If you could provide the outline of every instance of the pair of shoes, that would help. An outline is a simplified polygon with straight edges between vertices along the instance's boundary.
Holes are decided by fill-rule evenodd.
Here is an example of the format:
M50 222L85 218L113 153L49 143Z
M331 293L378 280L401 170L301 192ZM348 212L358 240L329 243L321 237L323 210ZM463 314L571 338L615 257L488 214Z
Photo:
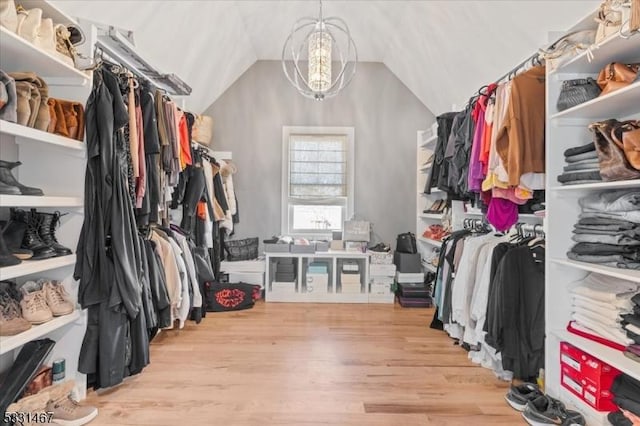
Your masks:
M0 282L0 336L10 336L18 334L28 330L31 328L31 324L22 317L21 307L19 301L20 297L20 293L16 288L14 283L6 282Z
M423 213L443 213L448 205L448 200L438 199L432 205L432 206L425 210L423 210Z
M33 324L41 324L50 320L55 316L60 316L69 314L73 312L74 308L64 287L59 281L49 281L41 279L36 282L32 281L28 281L21 287L22 299L20 302L24 319Z
M71 396L75 384L71 380L63 383L50 386L35 394L21 399L11 404L7 409L7 413L27 413L34 414L37 420L34 422L23 422L22 425L36 426L42 423L50 425L71 426L81 426L87 424L96 417L99 410L95 407L78 403ZM40 420L40 414L42 414L45 421ZM51 414L51 422L49 419L48 414Z
M55 232L62 216L61 212L49 213L38 212L34 209L27 211L11 208L11 218L3 233L4 240L9 250L15 255L20 250L27 250L33 253L31 259L38 260L60 256L71 255L72 251L58 242Z
M532 383L526 383L516 386L512 385L505 398L508 404L516 410L522 412L522 415L529 425L536 426L549 425L572 426L577 425L582 426L586 424L584 417L578 412L566 409L563 403L555 399L543 394L537 385Z
M380 243L368 248L368 250L378 252L389 252L390 250L390 246L384 243Z
M23 163L19 162L12 162L0 160L0 194L11 195L21 195L40 196L44 195L41 189L23 185L12 175L12 170Z

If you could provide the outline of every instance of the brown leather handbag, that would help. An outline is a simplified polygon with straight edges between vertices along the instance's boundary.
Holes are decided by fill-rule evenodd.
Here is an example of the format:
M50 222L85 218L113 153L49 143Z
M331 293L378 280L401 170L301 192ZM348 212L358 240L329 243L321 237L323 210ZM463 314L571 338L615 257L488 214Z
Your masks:
M47 131L53 133L76 140L83 141L84 137L84 128L85 122L83 105L80 103L61 99L49 98L48 105L51 117L51 121Z
M612 119L604 121L592 123L589 128L594 134L594 140L599 161L600 173L604 181L613 181L637 179L640 178L640 171L632 167L624 151L624 146L619 137L615 136L616 132L620 132L619 128L624 124Z
M621 89L633 83L636 79L640 68L640 64L637 63L633 64L611 63L600 71L597 81L598 84L602 90L600 96L603 96L614 91Z
M637 170L640 170L640 120L636 121L631 120L622 123L613 129L612 136L618 145L622 145L624 153L630 165Z

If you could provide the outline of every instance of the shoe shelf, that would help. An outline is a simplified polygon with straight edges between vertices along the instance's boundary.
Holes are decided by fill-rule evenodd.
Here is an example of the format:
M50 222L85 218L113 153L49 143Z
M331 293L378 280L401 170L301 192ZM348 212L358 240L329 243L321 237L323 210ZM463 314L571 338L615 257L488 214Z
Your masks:
M561 191L584 190L596 190L634 188L640 188L640 178L635 180L629 180L606 182L601 182L585 184L568 185L552 187L551 190L554 191Z
M420 218L425 219L430 219L441 220L442 218L442 214L426 213L422 213L424 214L420 214Z
M437 269L437 267L431 264L426 262L422 262L422 266L427 270L431 272L436 273Z
M63 84L85 86L90 80L90 76L36 46L14 33L0 26L0 39L2 43L0 50L0 62L3 68L7 72L28 70L35 72L44 79L50 85Z
M16 143L42 143L64 148L75 151L78 155L85 156L86 146L83 142L61 136L25 126L3 120L0 120L0 134L12 136L16 137Z
M624 117L637 112L640 96L640 81L632 84L626 87L589 101L555 114L550 117L552 120L567 119L578 119L599 120L614 117Z
M596 47L591 49L593 57L590 61L587 49L560 66L555 70L550 72L550 74L574 73L597 73L607 65L612 62L630 63L637 62L638 56L635 52L640 52L640 37L623 38L617 33L599 43Z
M585 402L581 400L564 387L561 387L560 392L561 398L567 409L577 411L583 415L587 426L611 426L607 418L608 412L599 412Z
M570 267L589 272L593 272L608 276L615 278L622 279L638 283L640 283L640 271L602 266L601 265L564 259L552 258L549 262L556 264ZM640 368L639 364L638 368Z
M0 206L3 207L83 207L83 197L58 196L36 196L14 195L0 195Z
M0 337L0 355L4 354L17 348L31 341L45 336L58 329L74 322L80 318L81 314L77 309L70 314L54 318L54 319L42 324L33 326L28 330L13 336L4 336Z
M427 238L421 236L417 238L419 239L418 240L428 244L440 247L442 245L442 241L439 241Z
M421 148L426 148L435 143L438 139L438 135L436 134L427 139L421 144Z
M28 275L36 274L76 264L76 254L66 256L56 257L40 260L26 260L17 265L0 268L0 280L5 280Z
M534 214L519 214L518 217L520 219L535 219L542 220L545 218ZM486 214L479 211L469 211L461 213L466 216L483 216Z
M626 357L622 352L582 337L576 335L562 329L556 330L550 332L561 341L565 341L592 355L604 362L614 367L635 379L640 380L640 364Z

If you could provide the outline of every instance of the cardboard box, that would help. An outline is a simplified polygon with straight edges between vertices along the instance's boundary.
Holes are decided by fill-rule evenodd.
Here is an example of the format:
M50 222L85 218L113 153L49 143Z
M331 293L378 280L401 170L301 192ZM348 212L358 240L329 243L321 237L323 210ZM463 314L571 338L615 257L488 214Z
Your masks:
M386 252L366 251L370 256L370 264L392 264L394 256L392 252Z
M394 263L397 267L397 271L404 273L417 273L422 272L421 261L421 257L419 253L414 254L395 252L394 255Z
M391 277L395 276L396 270L396 265L392 264L370 264L370 276L378 276Z

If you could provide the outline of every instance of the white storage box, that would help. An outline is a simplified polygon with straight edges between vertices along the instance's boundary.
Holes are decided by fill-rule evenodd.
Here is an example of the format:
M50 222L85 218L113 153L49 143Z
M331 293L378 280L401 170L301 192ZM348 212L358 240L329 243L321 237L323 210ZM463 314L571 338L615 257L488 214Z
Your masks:
M393 277L396 272L396 265L392 264L370 264L370 276L376 276Z
M320 293L324 294L328 293L329 278L327 274L315 274L307 273L306 280L306 293Z
M296 283L294 282L283 282L273 281L272 284L271 289L273 292L286 293L295 293L295 287Z
M360 274L346 274L342 273L340 278L342 285L347 284L360 285Z
M366 251L370 256L370 264L393 264L393 252L389 251L390 252L386 252Z
M341 293L345 293L354 294L361 293L361 286L359 282L357 283L346 283L342 282Z
M391 288L391 284L387 284L377 283L372 282L370 285L370 293L373 294L385 294L392 293Z
M370 284L383 285L387 285L391 286L394 283L395 279L393 276L389 277L384 276L370 276Z
M396 282L401 283L423 283L424 281L424 274L422 273L405 273L397 272L396 275Z
M229 273L229 283L237 283L241 282L249 284L259 285L264 288L264 273L260 272L261 273L251 272L242 272L238 273Z

